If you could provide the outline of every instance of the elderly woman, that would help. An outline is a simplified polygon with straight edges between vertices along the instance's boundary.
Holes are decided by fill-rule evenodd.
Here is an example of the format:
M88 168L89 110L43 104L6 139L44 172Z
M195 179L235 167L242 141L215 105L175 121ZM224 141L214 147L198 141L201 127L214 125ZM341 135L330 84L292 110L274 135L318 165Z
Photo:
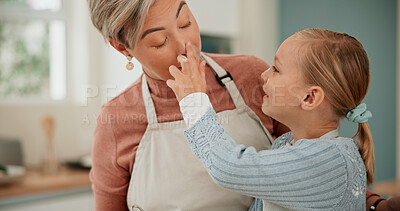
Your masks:
M253 146L258 150L270 148L273 138L287 132L287 127L262 114L261 108L262 94L262 81L259 75L269 67L264 61L251 56L239 56L208 54L201 53L201 43L198 25L185 0L88 0L92 22L108 42L128 59L127 69L133 69L131 61L134 56L142 65L144 74L141 78L112 100L103 106L98 119L93 150L93 166L90 176L93 186L96 210L239 210L248 210L254 199L219 188L212 180L203 166L194 156L183 134L186 127L179 109L179 104L173 92L166 84L166 80L173 79L168 70L171 65L179 66L177 55L186 55L185 44L190 41L196 50L198 63L204 59L207 63L206 71L207 93L224 127L237 142L246 146Z

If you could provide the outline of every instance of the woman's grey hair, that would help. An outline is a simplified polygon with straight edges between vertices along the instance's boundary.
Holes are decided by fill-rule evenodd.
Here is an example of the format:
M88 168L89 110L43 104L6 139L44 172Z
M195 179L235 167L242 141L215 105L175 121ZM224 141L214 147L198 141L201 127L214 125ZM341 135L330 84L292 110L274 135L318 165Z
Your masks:
M154 4L156 0L87 0L91 18L93 25L100 31L107 43L109 39L123 43L126 48L133 48L139 37L148 14L150 7Z

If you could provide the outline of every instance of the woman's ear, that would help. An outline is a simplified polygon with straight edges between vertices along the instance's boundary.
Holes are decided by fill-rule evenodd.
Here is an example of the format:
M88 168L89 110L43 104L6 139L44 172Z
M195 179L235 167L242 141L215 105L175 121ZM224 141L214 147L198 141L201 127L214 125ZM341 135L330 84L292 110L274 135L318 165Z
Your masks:
M324 98L324 92L322 88L318 86L311 86L306 93L301 102L301 107L303 110L307 110L309 111L314 109L320 105L323 102Z
M109 40L108 40L111 46L115 48L118 51L127 57L132 57L132 56L127 49L124 44L118 41L112 40L114 39L109 38Z

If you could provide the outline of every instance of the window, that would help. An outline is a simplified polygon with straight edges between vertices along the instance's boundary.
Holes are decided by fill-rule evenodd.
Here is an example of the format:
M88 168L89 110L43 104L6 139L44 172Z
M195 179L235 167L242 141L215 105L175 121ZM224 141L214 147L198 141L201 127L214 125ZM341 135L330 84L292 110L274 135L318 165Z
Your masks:
M0 100L19 99L42 99L61 100L66 97L66 86L67 82L66 71L66 18L62 0L0 0Z

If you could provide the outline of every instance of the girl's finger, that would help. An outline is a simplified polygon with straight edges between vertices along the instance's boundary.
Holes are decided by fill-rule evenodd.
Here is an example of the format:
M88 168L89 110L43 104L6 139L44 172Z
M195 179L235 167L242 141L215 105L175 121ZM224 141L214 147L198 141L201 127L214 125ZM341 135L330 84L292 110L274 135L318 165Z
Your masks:
M206 61L203 60L203 62L202 60L199 66L200 73L199 73L201 77L204 84L202 84L206 86L205 81L205 71ZM205 86L204 91L206 88Z
M195 72L194 73L198 71L199 64L197 58L196 59L196 54L194 48L190 42L189 41L186 45L186 49L187 55L191 69L191 70Z
M206 61L202 60L199 65L199 69L201 74L203 74L205 71Z
M175 84L176 84L175 80L170 79L166 81L168 87L170 87L175 93Z
M180 78L182 75L182 73L176 66L172 65L169 67L169 71L172 77L174 77L174 79Z
M186 50L188 59L191 60L195 61L196 59L196 57L193 46L192 45L189 41L186 45Z
M188 58L187 57L183 55L179 55L177 58L178 62L182 64L183 63L188 61Z
M191 75L193 70L192 69L190 63L189 58L186 57L182 55L180 55L178 56L178 60L181 64L182 68L182 73L187 75Z
M187 57L183 55L179 55L177 58L178 62L181 64L182 70L181 72L185 74L191 74L191 70L189 64L188 58Z

